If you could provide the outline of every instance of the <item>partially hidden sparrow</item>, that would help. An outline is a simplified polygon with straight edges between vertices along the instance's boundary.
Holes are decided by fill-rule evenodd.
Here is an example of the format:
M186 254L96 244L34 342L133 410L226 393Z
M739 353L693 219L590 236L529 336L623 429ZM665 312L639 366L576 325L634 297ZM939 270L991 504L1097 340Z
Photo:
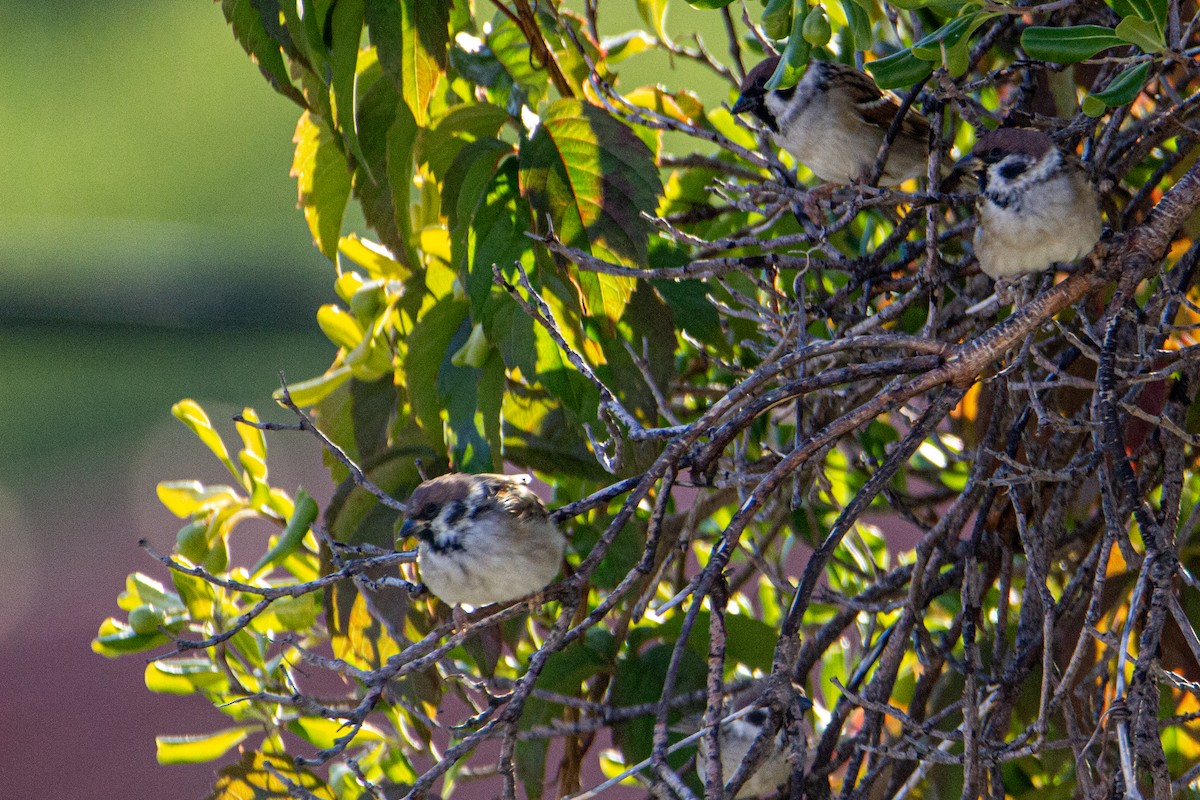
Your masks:
M468 604L476 606L516 599L544 589L558 574L566 541L538 496L529 487L530 475L472 474L453 473L430 479L415 488L407 502L410 512L399 533L400 538L415 537L419 540L417 563L421 579L430 592L449 605Z
M732 111L736 113L750 112L769 128L778 144L823 180L841 185L868 180L887 131L900 108L900 101L894 94L880 90L871 77L851 67L815 59L810 61L801 80L793 88L769 90L764 86L778 67L779 57L774 55L758 64L747 73ZM879 183L892 186L927 174L929 123L922 115L910 109L890 149Z
M977 171L979 190L976 208L978 217L973 246L982 271L995 280L1006 280L1045 270L1057 262L1074 262L1089 253L1101 236L1102 223L1096 193L1076 157L1063 153L1046 133L1030 128L1001 128L981 136L969 156L958 162Z
M734 775L769 718L767 712L759 707L740 717L723 723L719 728L720 756L723 777L727 784ZM750 775L736 794L736 800L746 800L768 796L774 796L789 778L791 770L788 762L784 736L782 730L774 739L774 747L755 772ZM703 782L705 776L708 749L706 740L701 738L698 747L696 771Z

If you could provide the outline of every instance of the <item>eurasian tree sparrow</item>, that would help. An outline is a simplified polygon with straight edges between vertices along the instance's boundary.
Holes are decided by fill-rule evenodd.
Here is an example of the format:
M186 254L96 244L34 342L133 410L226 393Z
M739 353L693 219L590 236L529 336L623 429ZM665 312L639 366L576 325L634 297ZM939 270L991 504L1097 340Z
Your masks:
M559 571L566 541L536 494L528 486L531 480L529 475L471 474L454 473L427 480L416 487L406 503L411 510L399 533L400 538L415 536L419 541L417 563L422 581L433 594L451 606L464 603L476 606L516 599L540 591L552 581Z
M1047 269L1056 262L1074 262L1090 252L1100 237L1102 228L1096 193L1075 157L1064 154L1046 133L1030 128L1003 128L981 136L969 156L958 162L977 171L979 186L974 250L982 271L995 280L1009 279Z
M769 718L767 712L760 708L755 708L745 715L722 724L719 729L722 775L726 783L732 778ZM776 737L774 748L754 773L750 775L736 794L736 800L744 800L775 795L788 779L791 772L782 730ZM708 749L706 740L702 737L699 742L696 770L703 782L705 775Z
M864 181L871 175L880 147L901 103L893 93L881 91L869 76L849 66L812 59L797 86L782 90L768 90L765 85L779 64L779 56L772 56L748 71L732 110L736 113L751 112L771 130L777 143L824 181L842 184ZM910 109L890 149L879 183L892 186L909 179L927 175L929 123L922 115Z

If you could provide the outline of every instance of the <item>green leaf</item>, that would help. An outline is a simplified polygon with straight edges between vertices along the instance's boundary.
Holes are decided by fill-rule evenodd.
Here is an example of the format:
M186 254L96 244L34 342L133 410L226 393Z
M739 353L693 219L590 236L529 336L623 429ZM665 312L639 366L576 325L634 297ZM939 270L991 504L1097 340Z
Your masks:
M303 95L291 82L281 49L288 33L279 26L279 3L266 0L222 0L222 11L237 41L256 63L260 71L275 90L302 107L307 108L307 103Z
M1119 7L1114 3L1114 7L1123 18L1123 21L1131 18L1130 14L1136 14L1137 18L1148 23L1153 23L1156 28L1160 39L1165 28L1168 12L1168 0L1124 0Z
M612 687L613 704L620 706L633 705L658 701L662 693L674 645L672 640L652 646L640 653L629 648L625 657L618 660ZM617 723L613 727L613 741L623 754L626 763L636 763L650 756L653 736L654 718L648 715ZM705 687L705 660L690 644L683 651L675 687L676 694L684 694ZM694 712L703 706L702 701L692 708L673 709L668 718L668 723L677 723L687 711ZM677 752L668 758L671 765L678 770L688 753ZM676 740L683 737L673 731L669 739ZM705 624L698 619L694 631Z
M1150 66L1149 61L1142 64L1127 68L1115 77L1103 91L1089 95L1084 98L1083 109L1088 116L1097 117L1104 113L1105 107L1117 107L1133 102L1146 84Z
M375 46L378 59L385 74L394 84L398 93L402 91L403 71L403 40L401 33L404 22L404 13L401 4L393 0L365 0L364 19L371 44Z
M795 9L792 19L792 25L787 44L781 55L777 68L764 86L769 89L787 89L796 85L802 77L812 48L802 34L803 27L808 11L807 4L801 3L799 8Z
M170 638L162 633L138 633L121 621L110 617L105 619L91 645L93 652L108 658L115 658L127 654L143 652L162 646L170 642Z
M870 48L873 40L869 15L855 0L841 0L843 11L847 19L852 39L850 43L853 49L866 50Z
M970 35L981 25L995 15L978 12L971 12L958 17L915 43L910 49L916 57L937 63L943 61L943 53L952 49L969 40Z
M212 661L206 658L177 659L155 660L146 666L144 677L147 688L151 691L164 694L185 695L203 691L218 694L229 692L229 678Z
M914 11L919 9L937 6L942 6L951 9L961 4L957 0L889 0L889 4L897 8L907 11Z
M483 138L470 143L461 149L457 158L446 173L442 198L442 206L446 209L451 238L452 263L462 284L468 287L473 307L477 307L490 289L492 281L489 262L481 295L479 286L468 286L471 263L471 233L476 211L484 199L502 161L513 152L511 145L497 139Z
M896 89L910 87L932 74L934 66L931 61L921 59L915 56L910 49L905 49L884 58L866 63L866 68L871 74L881 89Z
M306 111L300 116L293 139L296 147L291 173L297 180L300 204L317 248L331 261L335 261L342 223L351 188L351 175L347 161L338 141L316 116Z
M230 486L206 486L196 481L166 481L158 483L157 494L159 499L172 513L181 518L240 502L241 498Z
M216 760L243 741L254 728L246 726L227 729L209 734L174 736L156 736L157 760L161 764L201 763Z
M731 4L734 0L687 0L688 4L694 8L706 10L720 9Z
M393 251L400 263L410 268L418 262L413 249L414 159L420 130L417 126L416 121L406 104L398 103L395 108L394 119L387 131L385 140L386 176L390 187L393 212L397 235L393 247Z
M330 62L332 70L331 85L333 93L335 122L349 150L361 161L362 157L355 121L355 84L360 44L364 22L364 0L338 0L333 7L330 27L331 33Z
M407 338L409 352L404 364L406 375L405 383L414 416L425 433L427 440L439 454L446 454L441 413L442 409L438 391L438 376L443 360L448 362L452 341L468 314L468 303L447 295L424 313Z
M359 75L358 97L355 122L362 155L354 176L354 191L367 222L377 233L382 243L395 253L404 253L412 245L402 233L405 228L398 225L398 213L394 204L390 176L393 170L407 183L396 188L396 193L406 218L412 205L409 193L411 184L411 167L398 160L394 168L389 168L389 133L402 114L400 98L390 81L379 79L382 73L376 64Z
M639 14L659 40L669 45L672 41L665 29L665 25L668 6L668 0L636 0L636 4Z
M474 473L496 471L502 468L500 430L500 413L505 384L504 363L494 348L481 368L454 365L448 353L438 373L437 385L440 405L446 413L445 437L452 468L458 471ZM471 331L470 321L465 320L448 347L452 353L465 342Z
M332 392L352 376L352 372L350 366L340 366L331 369L320 376L293 384L288 384L288 391L293 401L300 407L309 407L315 405ZM276 390L272 395L277 400L282 399L282 390Z
M343 722L322 717L301 717L286 724L290 731L318 749L326 749L334 747L337 739L351 732L351 727ZM378 729L369 724L363 724L354 736L355 745L383 741L384 737Z
M402 12L401 41L401 95L419 127L427 126L429 102L447 64L449 5L446 0L400 0Z
M209 418L200 405L191 399L184 399L174 404L171 409L173 415L183 423L201 440L229 471L233 476L238 477L238 473L219 434L214 429Z
M520 143L520 188L535 210L535 226L545 234L547 217L558 237L567 245L583 249L602 259L628 265L646 265L647 241L652 227L640 214L654 212L662 188L650 149L627 126L602 109L567 98L550 105L533 134ZM580 276L587 313L604 316L614 326L632 291L633 280L586 272Z
M1153 22L1146 21L1138 17L1131 16L1124 19L1117 26L1115 30L1116 35L1125 41L1138 47L1145 53L1156 53L1165 49L1164 32Z
M793 25L794 0L768 0L762 14L761 21L762 27L767 36L773 39L782 40L789 35ZM805 13L802 8L800 13Z
M670 308L675 320L675 324L704 344L711 346L722 352L729 352L729 345L724 336L720 321L720 316L707 296L707 287L703 282L686 280L676 281L654 280L650 282Z
M1093 25L1082 25L1066 27L1028 27L1021 34L1021 46L1030 58L1064 64L1070 64L1085 60L1106 49L1124 45L1125 41L1116 35L1114 29Z
M469 259L465 286L472 305L472 315L483 324L489 339L504 348L510 329L498 330L495 321L496 308L501 304L512 308L513 303L494 286L491 266L498 263L507 274L515 262L522 260L530 261L532 242L526 234L532 224L528 204L521 199L517 158L502 160L473 213L469 233ZM532 341L522 337L523 346L531 345ZM505 361L510 366L517 365L506 356ZM526 374L532 374L531 369L526 369Z
M251 571L252 576L256 575L267 566L279 562L297 549L317 517L319 510L317 503L302 487L297 489L294 511L285 528L273 546L260 558Z

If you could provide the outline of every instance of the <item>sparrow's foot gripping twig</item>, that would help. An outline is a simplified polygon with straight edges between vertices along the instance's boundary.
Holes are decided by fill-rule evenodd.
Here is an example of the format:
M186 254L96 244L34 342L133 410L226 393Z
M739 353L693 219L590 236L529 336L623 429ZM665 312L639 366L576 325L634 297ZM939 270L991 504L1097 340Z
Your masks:
M994 293L1000 306L1010 305L1018 299L1019 291L1021 284L1020 277L1001 277L996 280L994 289Z
M451 609L453 628L452 634L465 631L469 623L469 619L465 610L458 604L454 604Z

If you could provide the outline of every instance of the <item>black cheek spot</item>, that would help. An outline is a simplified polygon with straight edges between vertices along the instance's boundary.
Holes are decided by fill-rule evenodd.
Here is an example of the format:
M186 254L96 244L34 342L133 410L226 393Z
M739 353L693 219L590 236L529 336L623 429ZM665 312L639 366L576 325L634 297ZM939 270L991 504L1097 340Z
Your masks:
M445 524L453 526L463 517L466 512L466 507L464 503L460 501L453 501L448 505L445 517Z
M761 709L755 709L747 714L745 718L747 722L757 727L761 727L765 722L767 718L767 715L765 711Z
M1011 162L1000 165L999 174L1006 180L1013 180L1025 172L1028 166L1023 163L1019 162Z

